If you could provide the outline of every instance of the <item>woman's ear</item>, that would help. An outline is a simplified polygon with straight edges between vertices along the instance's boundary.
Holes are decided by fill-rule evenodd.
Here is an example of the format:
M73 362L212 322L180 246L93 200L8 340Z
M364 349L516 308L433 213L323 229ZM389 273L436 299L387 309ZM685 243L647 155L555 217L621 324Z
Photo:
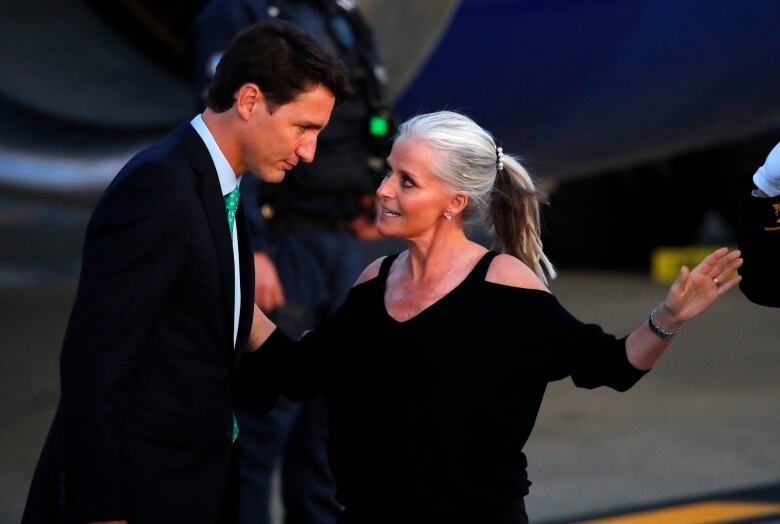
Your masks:
M446 212L455 217L459 216L463 211L468 203L468 196L464 193L456 193L450 200L446 210Z

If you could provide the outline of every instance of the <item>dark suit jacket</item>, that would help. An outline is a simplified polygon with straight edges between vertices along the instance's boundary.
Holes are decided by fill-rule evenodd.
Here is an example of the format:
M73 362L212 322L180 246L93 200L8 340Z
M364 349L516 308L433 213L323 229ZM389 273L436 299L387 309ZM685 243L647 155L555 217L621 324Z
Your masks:
M750 196L746 191L742 202L743 210L743 221L740 232L739 244L744 262L739 272L742 276L740 288L749 300L761 305L780 308L780 196L769 198L759 198Z
M234 278L233 258L225 207L214 165L203 142L191 126L185 123L163 140L137 155L122 169L100 199L88 225L80 281L61 354L61 401L30 491L25 522L55 522L54 514L68 521L127 519L145 522L168 517L181 522L215 522L223 498L231 447L233 373L236 357L233 345ZM244 347L251 323L254 276L251 250L243 210L239 208L236 222L240 248L241 306L237 348Z

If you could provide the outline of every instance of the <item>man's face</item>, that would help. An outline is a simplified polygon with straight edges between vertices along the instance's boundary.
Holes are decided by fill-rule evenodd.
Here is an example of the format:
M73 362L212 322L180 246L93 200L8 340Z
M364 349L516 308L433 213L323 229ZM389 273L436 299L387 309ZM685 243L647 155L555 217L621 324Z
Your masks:
M266 182L275 183L282 181L286 172L294 167L299 161L310 162L314 159L318 135L328 122L335 103L335 98L327 88L320 85L302 93L293 101L277 107L273 114L269 113L264 101L250 114L245 130L242 151L245 169Z

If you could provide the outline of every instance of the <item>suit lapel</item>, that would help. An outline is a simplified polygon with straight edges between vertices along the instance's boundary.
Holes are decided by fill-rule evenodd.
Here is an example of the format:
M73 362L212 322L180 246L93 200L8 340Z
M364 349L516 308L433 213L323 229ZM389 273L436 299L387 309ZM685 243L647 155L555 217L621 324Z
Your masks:
M233 349L233 316L235 287L232 246L232 242L227 221L225 205L214 163L204 143L192 126L187 122L175 130L174 133L187 150L194 169L198 177L198 190L208 220L218 256L219 271L223 294L223 319L226 325L228 335L228 349L232 355Z

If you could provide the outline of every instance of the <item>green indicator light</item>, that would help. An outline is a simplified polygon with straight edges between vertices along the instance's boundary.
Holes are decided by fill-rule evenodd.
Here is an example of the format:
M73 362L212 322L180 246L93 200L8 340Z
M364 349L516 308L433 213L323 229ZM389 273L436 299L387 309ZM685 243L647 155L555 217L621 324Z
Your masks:
M387 118L382 116L372 116L370 120L370 132L371 136L381 137L387 136L389 127Z

